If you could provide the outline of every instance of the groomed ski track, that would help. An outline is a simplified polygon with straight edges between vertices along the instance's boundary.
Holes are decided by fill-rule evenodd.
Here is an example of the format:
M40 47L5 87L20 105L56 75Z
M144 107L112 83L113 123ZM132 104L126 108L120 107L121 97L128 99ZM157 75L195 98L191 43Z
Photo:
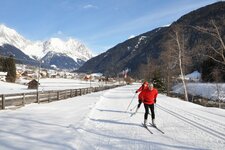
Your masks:
M148 127L153 133L152 135L140 125L143 121L144 112L143 103L141 108L137 114L131 117L129 110L127 113L125 110L138 86L128 86L120 88L114 89L104 93L100 100L90 114L85 133L83 136L82 144L78 144L81 146L93 147L95 149L107 149L108 145L112 149L223 149L225 145L225 111L214 108L208 108L179 100L174 98L170 98L164 95L159 95L156 107L156 125L166 133L164 135L152 127ZM136 98L130 108L131 108L137 104L137 96ZM90 142L86 142L85 137L92 139Z
M115 149L116 150L143 150L154 149L158 150L175 149L193 150L206 149L224 149L225 145L225 111L217 108L208 108L197 105L174 98L159 94L156 107L155 107L157 127L166 133L163 134L151 126L147 126L153 134L149 133L141 124L144 118L144 110L143 103L137 114L131 117L130 108L126 113L126 109L132 99L136 89L141 85L129 85L126 86L73 98L64 101L60 101L47 104L34 104L15 110L0 111L0 124L2 127L0 131L0 149L25 149L30 146L34 149L56 149L99 150ZM130 107L131 109L138 103L136 95L134 100Z

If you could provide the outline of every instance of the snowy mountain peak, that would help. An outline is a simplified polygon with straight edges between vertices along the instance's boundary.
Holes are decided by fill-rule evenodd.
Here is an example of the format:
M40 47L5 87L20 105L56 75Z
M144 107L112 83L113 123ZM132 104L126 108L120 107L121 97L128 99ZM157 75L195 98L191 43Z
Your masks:
M76 61L77 59L81 59L85 61L86 61L92 57L92 55L90 51L85 45L74 39L70 39L66 41L64 41L58 38L52 38L47 41L43 43L43 51L44 53L48 53L50 51L54 51L56 52L65 54L71 57Z
M20 49L26 47L24 46L28 44L31 42L27 40L19 34L13 29L9 28L2 24L0 24L0 45L6 44L10 44Z
M71 38L66 41L63 40L58 38L50 38L49 40L41 42L41 41L32 42L32 41L26 39L15 31L14 29L9 28L2 24L0 24L0 46L4 45L5 44L9 44L19 49L27 55L31 57L31 58L40 59L44 57L47 53L52 51L52 52L64 54L68 56L69 57L73 58L74 61L77 62L81 60L86 61L92 57L92 53L90 51L85 45L80 42L76 40Z
M2 24L0 24L0 33L9 33L10 35L10 32L13 36L13 34L17 34L18 33L14 30L9 28Z
M43 45L44 49L43 50L45 53L49 51L51 51L60 52L65 51L66 47L65 49L65 45L64 43L61 39L57 38L53 38L49 39L50 40L44 42Z

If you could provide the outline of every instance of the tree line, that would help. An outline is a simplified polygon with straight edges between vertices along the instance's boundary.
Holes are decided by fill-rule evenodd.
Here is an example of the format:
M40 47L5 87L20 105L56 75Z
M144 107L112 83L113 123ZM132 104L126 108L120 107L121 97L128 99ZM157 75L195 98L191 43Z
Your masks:
M12 55L8 56L10 57L0 56L0 71L3 72L7 72L6 79L7 82L15 82L16 78L16 68L15 61Z

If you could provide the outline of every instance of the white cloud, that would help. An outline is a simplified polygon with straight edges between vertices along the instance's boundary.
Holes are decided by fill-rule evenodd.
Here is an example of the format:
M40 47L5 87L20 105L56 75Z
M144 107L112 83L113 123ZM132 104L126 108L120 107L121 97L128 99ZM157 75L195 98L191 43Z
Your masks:
M97 9L98 7L91 4L89 4L82 7L85 9Z

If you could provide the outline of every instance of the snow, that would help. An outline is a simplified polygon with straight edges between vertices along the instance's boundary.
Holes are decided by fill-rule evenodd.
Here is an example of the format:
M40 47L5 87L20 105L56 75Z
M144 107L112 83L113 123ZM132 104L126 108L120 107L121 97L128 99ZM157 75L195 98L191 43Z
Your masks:
M77 62L79 58L80 59L86 61L92 57L91 51L83 44L77 40L71 38L66 41L62 40L58 38L50 38L49 40L45 41L31 41L26 39L18 33L13 29L9 28L2 24L0 24L0 45L6 44L10 44L16 47L22 51L31 58L38 57L36 58L40 59L45 56L48 52L52 51L58 53L66 54L68 56L72 58Z
M37 150L41 149L50 150L70 150L74 149L81 150L99 149L104 150L109 150L113 149L120 150L133 150L154 149L158 150L183 149L224 149L225 145L225 110L214 108L208 108L180 100L176 98L172 98L159 94L155 110L156 114L156 120L157 126L165 132L165 134L159 133L156 129L149 127L153 134L151 134L144 128L140 126L143 121L144 112L143 103L137 114L130 118L130 111L126 112L127 107L131 101L136 89L141 85L138 84L126 86L76 97L65 100L42 104L30 104L15 110L0 110L0 126L3 126L0 130L0 149L7 150L17 150L28 149ZM137 104L137 94L130 108L134 108Z
M7 72L0 72L0 76L6 76L7 74Z
M135 37L135 35L131 35L127 38L130 39L131 39Z
M148 37L146 36L141 36L138 41L139 42L135 45L135 49L137 49L142 41L143 41Z
M92 73L91 76L96 77L100 77L104 75L101 73Z
M119 84L117 83L107 83L107 84L104 82L93 82L93 80L90 84L90 81L84 81L72 79L60 79L62 78L56 79L51 78L48 78L44 79L40 79L40 84L39 89L40 91L55 90L74 89L82 88L86 88L91 86L93 87L97 87L106 85ZM19 82L21 83L19 84L17 84L0 81L0 94L20 93L34 92L37 89L33 90L27 88L29 87L25 84L32 80L25 80L21 79Z
M195 71L189 74L185 75L185 79L195 81L199 81L201 78L201 74L197 71Z
M214 84L212 83L187 83L187 89L188 93L194 96L200 96L205 98L214 100L218 100L218 97L221 100L225 101L225 84L223 83ZM178 93L184 93L183 85L181 84L177 84L177 85L173 87L173 92Z

